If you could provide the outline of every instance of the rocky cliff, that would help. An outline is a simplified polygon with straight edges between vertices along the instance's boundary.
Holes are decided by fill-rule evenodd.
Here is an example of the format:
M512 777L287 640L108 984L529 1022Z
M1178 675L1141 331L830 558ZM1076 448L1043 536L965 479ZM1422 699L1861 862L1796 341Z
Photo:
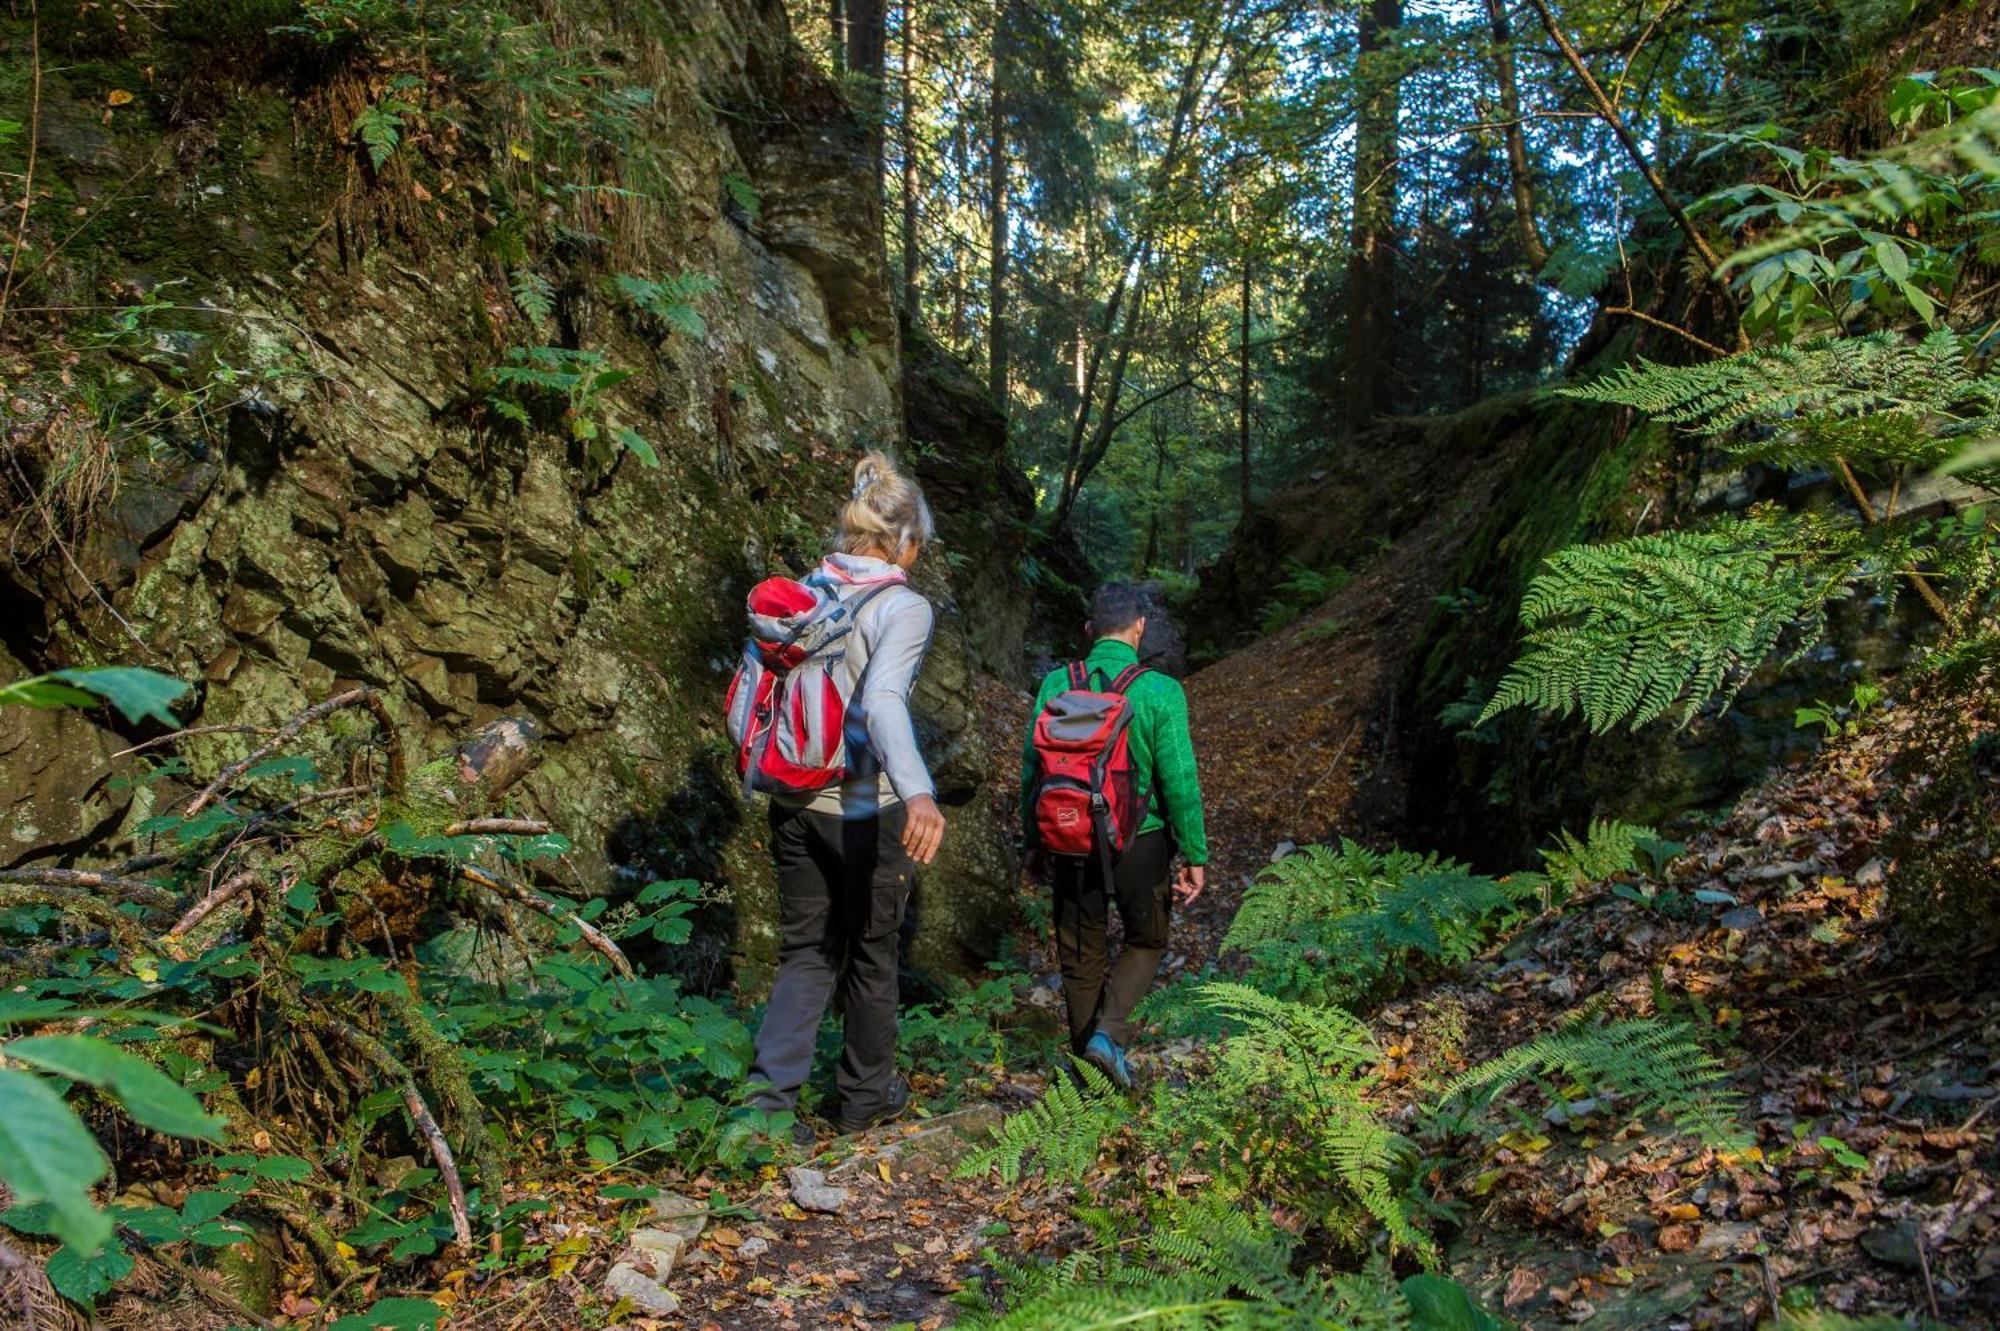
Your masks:
M655 7L442 5L412 21L402 7L218 0L176 7L158 28L86 5L41 17L36 186L42 264L18 284L0 338L21 372L5 411L12 536L0 556L0 676L70 664L142 663L197 683L189 724L267 726L354 682L378 687L427 754L501 715L532 719L540 760L513 797L574 839L556 875L591 893L657 877L696 877L726 890L702 977L769 956L774 913L758 813L737 795L718 716L747 586L771 570L801 571L815 559L856 450L900 436L903 390L867 137L837 94L801 60L776 0L675 0ZM973 719L972 654L942 551L918 575L946 611L920 689L920 722L954 820L944 859L925 879L912 958L921 968L959 968L996 946L1011 865L976 793L991 767ZM175 787L131 784L118 740L72 717L34 713L0 730L0 864L113 846ZM997 450L957 459L942 438L929 443L957 477L939 499L969 504L1022 488ZM6 24L6 75L25 83L35 61L27 22ZM206 739L208 759L233 757L249 739L226 731ZM1018 630L1002 629L981 652L1018 651ZM986 561L974 574L989 583L1012 566Z

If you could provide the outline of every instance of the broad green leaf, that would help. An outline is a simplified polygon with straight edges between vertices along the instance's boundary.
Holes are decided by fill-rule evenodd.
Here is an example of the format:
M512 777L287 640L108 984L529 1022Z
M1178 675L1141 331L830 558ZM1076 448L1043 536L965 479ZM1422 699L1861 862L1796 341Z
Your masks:
M112 1219L92 1206L87 1191L108 1172L109 1163L95 1139L58 1093L40 1077L18 1069L0 1067L0 1182L6 1182L18 1206L47 1201L51 1209L50 1227L57 1236L85 1251L95 1251L112 1233Z
M48 1258L44 1269L52 1286L67 1299L87 1307L132 1270L134 1261L121 1245L113 1242L92 1254L66 1242Z
M618 427L615 431L615 436L623 447L636 455L645 466L656 469L659 465L659 459L657 453L649 442L634 431L626 427Z
M40 708L75 707L94 707L98 700L87 692L59 683L47 676L36 676L0 686L0 705L14 704Z
M1424 1273L1406 1278L1401 1285L1402 1293L1410 1306L1412 1331L1505 1331L1505 1323L1478 1306L1459 1283L1443 1276Z
M72 1080L86 1082L113 1095L136 1121L155 1130L177 1135L219 1139L223 1121L207 1114L194 1096L143 1059L93 1037L78 1035L51 1035L12 1041L3 1047L8 1057Z
M98 696L110 703L133 724L149 717L171 728L180 724L169 705L191 690L191 685L173 677L142 667L109 667L90 669L67 669L53 672L54 677Z
M328 1331L433 1331L444 1313L439 1306L427 1300L404 1298L388 1298L379 1300L364 1313L340 1318L333 1323Z
M1908 280L1910 273L1909 259L1902 246L1893 240L1884 239L1876 242L1873 248L1873 252L1884 273L1894 282L1901 285Z

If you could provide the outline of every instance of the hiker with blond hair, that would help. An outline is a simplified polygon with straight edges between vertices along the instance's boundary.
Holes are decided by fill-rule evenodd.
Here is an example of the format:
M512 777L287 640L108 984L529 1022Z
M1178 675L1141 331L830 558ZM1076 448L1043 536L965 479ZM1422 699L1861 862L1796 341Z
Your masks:
M770 1111L794 1110L811 1068L819 1026L831 1001L844 1015L843 1046L837 1073L838 1107L827 1118L841 1132L859 1131L897 1117L908 1105L910 1086L896 1071L899 935L917 866L932 861L947 830L916 735L908 701L934 627L932 606L908 582L908 572L934 535L933 517L919 486L881 452L870 452L857 463L829 556L805 579L768 578L749 594L751 640L729 696L729 725L747 790L769 793L770 842L781 896L778 968L750 1070L752 1104ZM803 1145L811 1136L802 1123L794 1134Z

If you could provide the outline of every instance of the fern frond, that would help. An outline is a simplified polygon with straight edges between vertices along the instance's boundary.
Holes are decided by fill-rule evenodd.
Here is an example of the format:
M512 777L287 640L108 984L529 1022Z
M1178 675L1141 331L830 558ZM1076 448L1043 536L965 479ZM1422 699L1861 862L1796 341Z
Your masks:
M1779 652L1793 660L1818 642L1825 633L1825 606L1871 570L1857 566L1855 546L1803 525L1767 519L1740 521L1716 530L1651 534L1612 544L1569 547L1555 554L1529 587L1520 610L1528 644L1481 715L1481 722L1515 705L1565 716L1577 712L1600 734L1623 722L1634 729L1672 711L1684 726L1711 696L1728 705L1756 667Z
M1565 397L1632 407L1662 421L1714 436L1750 422L1798 418L1900 417L1898 429L1882 432L1873 446L1860 439L1849 440L1850 455L1935 464L1945 457L1939 438L1953 426L1966 426L2000 416L2000 376L1978 374L1971 344L1948 330L1938 330L1916 344L1892 333L1818 340L1800 345L1767 348L1691 366L1668 366L1640 360L1592 382L1559 390Z
M1572 890L1604 880L1616 874L1634 869L1640 843L1658 839L1655 828L1616 820L1598 819L1591 821L1582 840L1565 829L1558 829L1555 846L1540 851L1546 877Z
M1599 1026L1572 1024L1540 1036L1466 1072L1444 1088L1444 1101L1461 1100L1481 1108L1529 1079L1542 1078L1580 1082L1597 1092L1630 1100L1624 1111L1641 1118L1665 1117L1679 1130L1717 1148L1740 1149L1745 1143L1738 1098L1722 1088L1728 1070L1698 1042L1692 1029L1683 1022L1657 1019L1630 1019Z
M1076 1076L1056 1075L1037 1104L1009 1117L996 1131L995 1143L969 1156L955 1172L955 1177L972 1177L997 1169L1005 1183L1016 1183L1034 1160L1048 1178L1079 1181L1096 1163L1104 1140L1129 1118L1125 1103L1099 1069L1080 1060L1072 1060Z
M517 306L538 331L547 331L553 320L555 305L555 291L549 280L531 268L518 268L510 276L510 292Z

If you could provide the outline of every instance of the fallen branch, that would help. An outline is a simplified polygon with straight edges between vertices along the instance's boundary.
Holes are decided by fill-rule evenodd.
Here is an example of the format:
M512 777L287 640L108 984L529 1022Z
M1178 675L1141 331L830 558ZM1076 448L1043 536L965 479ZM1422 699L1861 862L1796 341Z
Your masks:
M551 830L550 824L539 820L500 818L478 818L449 824L443 831L444 837L453 837L475 835L545 835Z
M559 904L514 881L498 877L470 865L460 865L457 870L466 881L524 906L560 925L571 925L577 928L582 939L606 958L621 977L629 979L636 973L616 942L570 907Z
M109 872L46 868L13 868L0 871L0 881L65 888L81 892L87 889L113 892L119 899L161 910L174 908L178 899L175 894L150 882Z
M247 870L234 875L217 886L187 910L168 932L169 936L184 936L217 909L241 895L260 878L256 870Z
M448 1142L413 1081L405 1080L401 1087L403 1099L414 1123L427 1142L446 1185L455 1238L469 1249L473 1242L465 1189Z
M446 1187L456 1240L470 1248L473 1240L463 1180L448 1141L424 1099L409 1068L376 1038L345 1022L329 1022L335 1033L397 1084L413 1122L426 1141Z
M1873 526L1881 520L1866 491L1862 486L1844 456L1835 455L1835 468L1850 496L1855 502L1866 525ZM1951 622L1951 612L1941 596L1921 572L1905 571L1905 575L1926 605L1940 621L1947 624Z
M243 758L223 768L209 784L191 800L184 810L184 816L192 817L210 804L238 777L274 752L309 724L346 707L363 706L369 710L383 733L389 764L388 785L392 794L401 794L405 777L403 751L399 734L380 697L372 688L362 687L335 696L306 709L276 729L268 740Z
M114 908L111 904L86 892L60 886L16 884L0 879L0 901L8 905L45 905L72 913L104 929L126 952L137 953L147 950L148 942L133 919Z

